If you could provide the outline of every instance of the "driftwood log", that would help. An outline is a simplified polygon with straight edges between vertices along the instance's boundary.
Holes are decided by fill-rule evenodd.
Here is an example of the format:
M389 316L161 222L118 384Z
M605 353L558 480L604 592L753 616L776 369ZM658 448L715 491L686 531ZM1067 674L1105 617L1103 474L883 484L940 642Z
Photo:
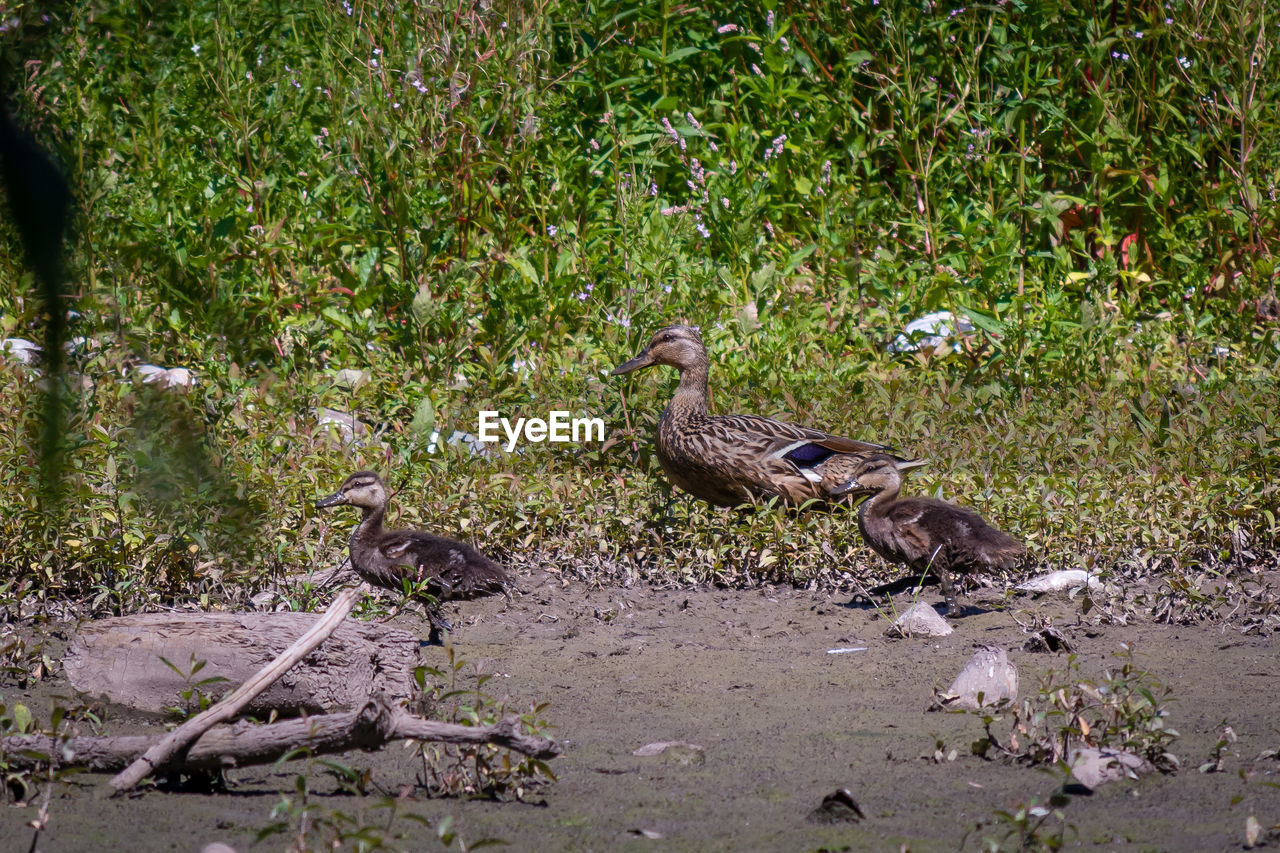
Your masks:
M111 779L110 784L118 794L133 788L153 771L168 766L173 758L215 726L232 719L247 707L250 703L329 638L346 619L355 603L367 591L364 585L358 588L349 588L340 592L323 615L302 635L251 678L211 706L160 738L126 768Z
M280 721L262 725L245 722L211 728L190 746L184 754L156 768L161 771L215 770L271 763L294 750L307 749L311 755L330 754L356 749L373 750L395 739L417 739L458 744L488 744L508 748L539 759L553 758L561 750L553 740L521 733L519 718L511 716L492 726L468 726L423 719L400 708L384 696L368 700L357 711ZM115 772L129 765L137 756L160 742L162 735L52 737L47 735L13 735L0 738L0 752L12 766L33 766L51 758L58 766L78 766L94 772Z
M227 680L198 688L208 695L219 696L246 682L317 623L321 614L295 613L247 614L190 614L147 614L99 620L80 628L62 662L70 683L78 692L143 711L162 713L183 703L180 695L189 681L161 660L188 674L194 661L205 661L205 666L188 680L193 683L217 676ZM345 619L321 647L312 652L247 706L247 713L263 716L274 710L281 714L320 713L357 709L371 696L384 693L394 700L413 696L413 671L419 664L420 640L408 631Z

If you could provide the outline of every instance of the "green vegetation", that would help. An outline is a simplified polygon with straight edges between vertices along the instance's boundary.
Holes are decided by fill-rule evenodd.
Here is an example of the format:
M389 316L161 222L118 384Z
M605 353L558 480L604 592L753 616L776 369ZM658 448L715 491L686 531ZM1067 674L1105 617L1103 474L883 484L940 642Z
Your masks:
M1008 705L1008 734L1002 738L993 732L993 725L1002 718L981 711L987 734L971 746L975 754L1033 764L1069 762L1074 751L1086 747L1108 749L1137 756L1163 772L1175 772L1181 763L1169 750L1178 733L1164 724L1172 691L1150 673L1136 667L1132 650L1125 646L1115 655L1123 662L1117 670L1105 670L1097 681L1082 676L1075 655L1069 657L1066 671L1047 671L1035 696Z
M0 457L11 475L0 501L0 552L13 600L74 601L89 612L121 612L176 599L234 608L272 581L300 607L310 594L290 576L340 559L347 521L316 517L309 505L357 467L377 467L400 491L401 522L462 536L517 567L547 567L586 579L825 583L882 571L846 517L764 511L740 519L668 495L648 446L668 380L605 378L658 324L682 318L702 325L713 353L716 404L885 440L931 460L914 485L969 504L1028 542L1040 563L1187 579L1275 559L1280 468L1275 280L1280 81L1273 17L1262 0L1112 4L879 2L747 5L442 3L74 4L52 10L0 0L0 68L20 119L50 145L72 178L80 213L68 260L76 335L63 503L41 500L37 479L40 380L26 367L2 365ZM530 444L523 454L478 456L444 442L455 430L474 432L482 408L530 418L557 409L606 418L609 440L589 446ZM0 255L0 330L37 341L43 320L31 277L14 251ZM887 353L905 322L939 308L967 314L977 328L948 353ZM140 382L142 361L194 370L194 388L169 394ZM315 419L318 405L352 413L375 430L355 444Z

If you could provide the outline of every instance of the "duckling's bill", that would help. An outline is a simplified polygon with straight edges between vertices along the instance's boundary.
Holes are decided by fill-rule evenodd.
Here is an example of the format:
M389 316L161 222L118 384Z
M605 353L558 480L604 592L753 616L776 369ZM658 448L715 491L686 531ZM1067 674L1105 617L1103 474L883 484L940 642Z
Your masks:
M346 495L340 491L331 495L318 499L315 503L316 509L321 509L341 505L348 503L348 499Z

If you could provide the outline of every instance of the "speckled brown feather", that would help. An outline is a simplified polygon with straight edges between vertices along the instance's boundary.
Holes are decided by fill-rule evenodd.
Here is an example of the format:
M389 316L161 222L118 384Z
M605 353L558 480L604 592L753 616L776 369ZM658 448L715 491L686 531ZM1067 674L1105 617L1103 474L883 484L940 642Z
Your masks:
M850 470L869 453L891 451L887 447L760 416L748 415L710 415L707 382L710 361L698 331L678 324L657 331L643 352L613 371L618 374L658 364L676 367L682 375L677 391L659 421L656 439L657 458L670 481L680 489L718 506L734 506L776 497L788 504L799 505L812 500L826 502L840 497L831 489L843 483L838 474Z

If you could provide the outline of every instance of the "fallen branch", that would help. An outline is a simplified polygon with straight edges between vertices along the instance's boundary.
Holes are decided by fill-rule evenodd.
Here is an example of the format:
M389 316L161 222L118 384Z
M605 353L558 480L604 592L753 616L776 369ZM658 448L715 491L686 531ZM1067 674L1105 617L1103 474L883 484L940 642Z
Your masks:
M209 709L199 714L161 738L147 749L145 753L112 779L109 784L118 793L131 789L150 773L165 766L173 756L213 727L235 716L257 695L267 688L323 642L343 621L364 591L362 587L345 589L337 595L324 616L289 648L254 677Z
M412 739L468 745L490 744L511 749L534 758L549 759L559 754L560 748L553 740L520 732L520 720L512 715L491 726L466 726L424 719L392 705L386 697L378 696L356 711L287 720L262 725L245 722L216 726L201 734L181 758L171 760L154 769L174 772L218 770L272 763L297 750L300 756L339 753L355 749L374 750L393 740ZM164 737L142 735L57 737L46 735L12 735L0 738L0 750L9 766L30 767L52 760L58 767L79 766L93 772L113 772L128 766L138 753L152 750Z

